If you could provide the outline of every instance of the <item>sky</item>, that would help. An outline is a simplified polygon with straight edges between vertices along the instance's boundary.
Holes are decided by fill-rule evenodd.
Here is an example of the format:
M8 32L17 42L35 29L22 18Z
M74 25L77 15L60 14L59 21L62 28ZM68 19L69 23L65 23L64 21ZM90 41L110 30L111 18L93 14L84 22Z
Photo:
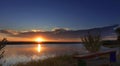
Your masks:
M57 28L62 28L74 30L84 29L88 29L97 27L108 26L116 24L120 24L120 1L118 0L0 0L0 30L5 30L12 33L14 32L14 34L18 31L23 32L32 31L36 32L33 30L42 31L49 31L53 30ZM5 37L9 37L8 35L6 36L5 34L1 34L0 38ZM11 38L12 41L15 38ZM22 38L18 37L16 38L20 38L20 39Z

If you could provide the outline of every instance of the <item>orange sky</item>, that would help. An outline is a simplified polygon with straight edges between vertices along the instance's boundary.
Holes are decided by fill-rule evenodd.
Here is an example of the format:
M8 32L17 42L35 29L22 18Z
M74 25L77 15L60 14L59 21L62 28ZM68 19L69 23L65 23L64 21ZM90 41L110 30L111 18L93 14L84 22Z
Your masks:
M91 33L95 34L99 34L99 31L102 30L104 31L100 32L102 36L102 38L107 40L107 39L111 40L115 40L117 36L113 29L113 28L117 26L115 25L111 26L108 26L103 28L103 27L98 28L94 29L93 27L93 29L79 30L71 30L64 28L59 28L49 31L44 31L36 30L32 31L34 30L27 31L23 31L9 30L0 30L0 39L2 40L3 38L7 38L8 41L35 41L35 39L40 38L40 39L44 39L44 41L69 41L73 42L74 41L79 41L77 42L81 41L80 38L85 36L86 35L88 31L92 30Z

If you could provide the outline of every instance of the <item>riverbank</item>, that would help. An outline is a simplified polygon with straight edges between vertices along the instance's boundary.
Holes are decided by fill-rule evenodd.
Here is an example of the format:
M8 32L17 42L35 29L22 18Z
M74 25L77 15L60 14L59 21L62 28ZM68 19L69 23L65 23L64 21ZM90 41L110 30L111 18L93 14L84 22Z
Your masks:
M12 66L79 66L77 65L77 61L74 57L73 59L73 55L65 55L63 56L58 56L50 58L44 60L32 61L25 63L18 63ZM91 66L91 65L94 66L99 66L97 65L104 66L109 66L110 64L108 59L107 58L106 60L107 56L105 57L104 55L104 58L94 59L93 61L93 59L88 61L88 65ZM117 55L118 62L114 63L113 66L120 66L120 62L119 64L120 60L120 54L118 57ZM89 61L90 61L90 62L89 63Z
M76 59L73 58L72 55L65 55L63 56L59 56L45 59L45 60L32 61L25 63L18 63L12 66L77 66L77 62Z

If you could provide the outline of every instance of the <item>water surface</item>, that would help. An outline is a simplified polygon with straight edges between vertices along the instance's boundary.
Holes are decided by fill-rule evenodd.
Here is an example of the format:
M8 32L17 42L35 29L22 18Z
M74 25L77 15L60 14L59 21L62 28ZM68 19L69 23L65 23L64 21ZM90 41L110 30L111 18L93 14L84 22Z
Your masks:
M70 54L76 53L77 52L84 53L85 51L85 49L82 44L34 44L32 45L7 45L5 48L4 59L3 57L2 61L4 65L5 66L17 63L23 62L27 62L33 60L45 59L49 57L53 57L57 55Z

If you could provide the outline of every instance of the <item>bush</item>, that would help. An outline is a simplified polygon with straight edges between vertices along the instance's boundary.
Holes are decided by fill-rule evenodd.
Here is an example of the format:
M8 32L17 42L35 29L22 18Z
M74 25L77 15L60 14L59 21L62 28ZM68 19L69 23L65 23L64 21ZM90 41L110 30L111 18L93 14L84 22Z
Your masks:
M3 49L6 45L7 40L6 39L5 37L1 42L0 45L0 60L2 58L5 51Z
M119 27L115 30L117 34L117 40L120 41L120 27Z
M99 51L99 50L101 46L101 39L100 34L94 35L96 34L90 34L92 33L88 32L89 33L80 40L84 43L85 48L90 52L94 52Z

